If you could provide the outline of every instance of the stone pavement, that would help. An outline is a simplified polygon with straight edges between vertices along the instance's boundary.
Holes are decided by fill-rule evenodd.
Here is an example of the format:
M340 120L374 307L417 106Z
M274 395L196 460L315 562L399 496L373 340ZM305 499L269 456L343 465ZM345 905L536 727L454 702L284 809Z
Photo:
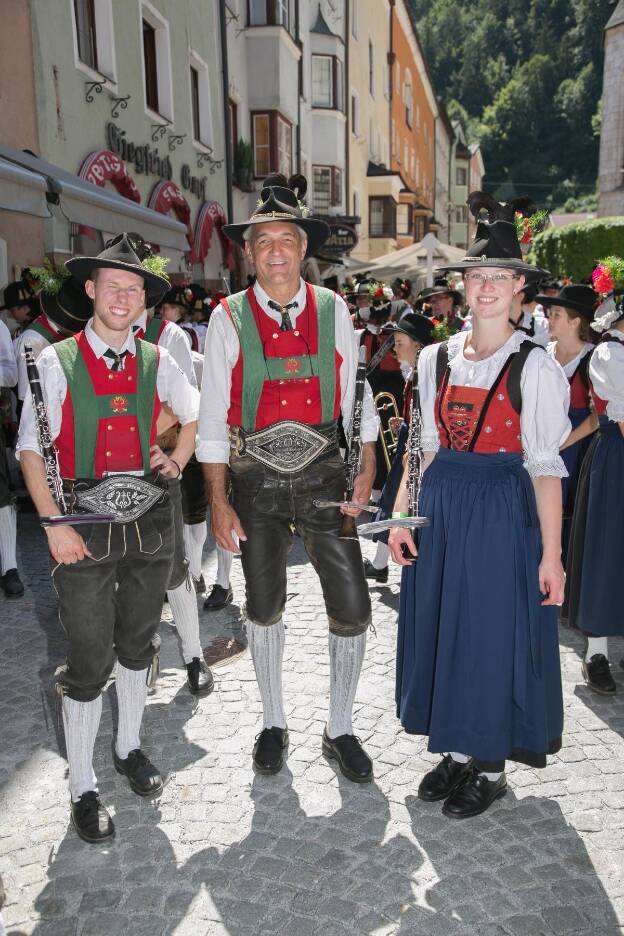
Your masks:
M65 654L42 537L31 515L20 520L21 569L28 588L24 600L0 603L0 868L8 898L2 917L11 936L194 936L282 934L286 936L427 936L436 934L474 936L614 936L624 931L624 674L618 669L619 696L609 700L590 693L580 681L579 637L561 629L566 715L564 747L543 772L521 767L509 769L510 793L484 816L461 823L442 818L439 804L424 805L415 797L419 778L436 759L425 751L423 741L404 735L393 713L394 649L399 572L393 568L388 586L373 587L375 635L371 633L356 705L355 726L375 760L375 783L361 788L340 778L319 753L328 693L327 635L319 585L296 540L290 556L285 685L291 740L287 767L276 777L253 776L250 754L260 723L260 705L249 653L216 670L216 692L197 704L184 687L176 636L163 613L163 675L149 703L144 726L145 748L170 777L159 801L141 801L112 769L110 749L115 693L108 690L96 752L96 768L103 798L115 816L118 837L108 849L82 844L69 826L65 763L54 712L53 673ZM225 634L243 636L236 604L217 614L200 614L205 646ZM243 597L239 562L233 563L236 600ZM206 581L212 581L215 554L205 551ZM614 648L618 660L624 649L621 640Z

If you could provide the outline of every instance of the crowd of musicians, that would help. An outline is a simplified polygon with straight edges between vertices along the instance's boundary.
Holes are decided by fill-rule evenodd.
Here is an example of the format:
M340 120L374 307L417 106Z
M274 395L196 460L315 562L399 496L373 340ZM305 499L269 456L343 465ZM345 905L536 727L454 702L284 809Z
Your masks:
M230 573L233 556L242 559L247 636L264 718L252 753L254 770L269 775L282 769L290 741L282 690L287 556L292 536L298 535L320 580L327 614L330 685L327 720L319 748L355 784L372 781L375 769L351 721L371 620L370 584L387 583L390 556L402 568L395 697L397 715L406 732L424 736L441 761L422 778L417 794L451 818L469 818L485 811L507 791L506 760L541 767L560 747L564 725L557 623L585 634L581 674L590 689L608 696L616 691L607 638L624 635L617 581L624 545L624 260L605 257L585 284L559 281L527 260L522 248L535 218L526 200L505 205L479 191L468 198L478 229L464 259L439 270L433 285L415 294L409 279L386 284L364 275L338 293L302 280L301 263L323 246L329 228L306 211L304 178L268 178L249 220L224 228L255 270L247 290L210 297L199 285L170 287L164 262L137 234L120 234L96 257L74 257L59 269L47 263L6 287L0 325L0 377L3 429L0 435L0 585L7 600L25 594L17 563L15 489L19 472L44 529L68 651L56 681L69 769L71 819L78 836L90 843L110 841L116 830L100 795L92 761L105 687L113 677L119 707L112 762L138 796L156 796L164 779L141 745L141 722L149 688L156 680L162 603L169 601L191 694L206 696L215 684L201 647L197 595L206 590L201 564L209 515L218 555L217 575L203 606L211 612L233 601ZM363 559L355 520L377 543L373 559Z

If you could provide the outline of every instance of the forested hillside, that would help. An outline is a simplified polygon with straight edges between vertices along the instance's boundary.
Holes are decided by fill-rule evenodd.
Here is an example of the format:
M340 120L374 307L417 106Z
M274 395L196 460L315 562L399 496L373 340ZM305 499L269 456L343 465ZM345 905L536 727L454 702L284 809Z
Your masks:
M470 140L480 140L486 165L488 187L507 198L512 192L532 194L541 206L560 207L566 203L569 211L591 205L598 165L603 54L603 28L614 8L610 0L411 0L423 45L437 92L446 102L451 116L464 116Z

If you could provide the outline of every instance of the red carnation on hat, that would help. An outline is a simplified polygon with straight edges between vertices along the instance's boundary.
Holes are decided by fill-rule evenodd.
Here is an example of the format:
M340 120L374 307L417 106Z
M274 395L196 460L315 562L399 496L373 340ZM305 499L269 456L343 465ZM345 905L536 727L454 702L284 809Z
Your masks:
M384 287L380 286L375 290L374 297L377 298L382 298L384 297L384 293L383 288Z
M610 270L603 262L592 272L592 280L594 288L600 295L607 295L613 291L615 287L615 282Z

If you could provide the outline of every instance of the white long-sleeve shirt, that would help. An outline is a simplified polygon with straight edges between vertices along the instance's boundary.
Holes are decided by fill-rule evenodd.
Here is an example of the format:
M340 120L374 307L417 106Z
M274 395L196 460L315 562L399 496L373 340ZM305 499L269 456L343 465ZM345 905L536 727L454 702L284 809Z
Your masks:
M240 345L235 327L223 307L219 305L211 315L206 338L196 454L199 461L213 463L228 463L230 452L227 417L230 405L231 375L239 355ZM342 359L340 367L341 410L345 432L349 436L355 388L355 380L359 349L348 308L342 297L336 296L335 346ZM378 435L378 421L370 388L367 382L365 392L361 430L361 442L374 442ZM254 286L255 296L262 311L279 325L282 321L280 312L269 307L270 298L257 282ZM291 300L299 304L288 312L295 328L297 319L306 306L306 284L301 278L298 292Z
M612 342L603 342L596 347L590 360L589 369L589 375L592 386L599 397L607 402L606 416L613 422L624 422L624 342L624 334L614 328L607 330L606 334L618 338L620 343Z
M13 387L17 382L17 365L12 341L10 331L4 322L0 320L0 387Z
M524 455L524 464L531 477L546 476L567 477L567 471L559 453L560 447L570 434L571 426L568 416L570 391L568 381L560 365L549 355L535 348L528 355L521 374L522 411L520 416L521 438ZM460 332L448 339L448 352L450 372L449 384L490 390L508 356L518 349L527 336L517 330L495 353L480 361L465 360L463 352L465 342L470 333ZM418 366L422 421L421 447L424 452L437 452L440 442L435 417L437 344L422 349Z
M182 425L195 421L198 415L199 395L197 389L191 386L188 380L167 350L159 347L159 360L156 387L159 399L170 406ZM62 417L62 408L67 392L67 381L53 344L41 353L37 362L52 440L56 439L60 432ZM26 395L22 412L16 454L24 450L29 450L41 454L32 404L30 388ZM109 346L94 332L91 319L85 327L85 335L97 358L102 358ZM136 354L135 340L130 331L118 353L125 351L132 355ZM104 358L106 365L111 368L114 361Z
M182 329L175 323L168 321L158 340L158 347L166 349L178 365L193 387L197 387L192 355L188 338ZM132 332L141 329L145 333L148 321L147 311L144 311L140 317L132 324Z

